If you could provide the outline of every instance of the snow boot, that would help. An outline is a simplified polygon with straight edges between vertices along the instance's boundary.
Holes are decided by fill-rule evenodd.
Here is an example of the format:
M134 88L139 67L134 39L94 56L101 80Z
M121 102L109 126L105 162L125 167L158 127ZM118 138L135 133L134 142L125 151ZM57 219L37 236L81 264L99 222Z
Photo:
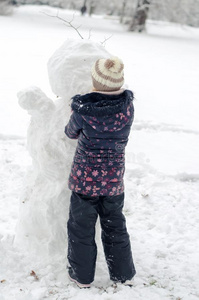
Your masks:
M127 280L122 284L126 286L133 287L134 285L134 281L132 278L131 280Z
M71 281L75 283L78 287L82 289L83 288L90 288L91 286L91 284L84 284L79 282L75 277L75 275L71 267L69 267L68 270L68 276L70 280Z

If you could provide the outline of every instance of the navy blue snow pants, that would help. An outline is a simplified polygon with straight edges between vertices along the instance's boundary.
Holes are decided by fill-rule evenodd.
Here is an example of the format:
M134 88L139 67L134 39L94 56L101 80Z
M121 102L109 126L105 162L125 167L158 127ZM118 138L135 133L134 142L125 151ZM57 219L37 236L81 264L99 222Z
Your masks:
M102 231L102 241L106 260L108 267L111 281L123 282L132 279L136 272L135 271L132 255L130 242L126 227L126 222L122 211L124 203L124 193L116 196L99 196L91 197L73 192L72 191L68 224L68 261L75 275L75 279L81 283L87 284L91 283L94 279L96 261L97 251L97 247L95 241L95 225L99 214Z

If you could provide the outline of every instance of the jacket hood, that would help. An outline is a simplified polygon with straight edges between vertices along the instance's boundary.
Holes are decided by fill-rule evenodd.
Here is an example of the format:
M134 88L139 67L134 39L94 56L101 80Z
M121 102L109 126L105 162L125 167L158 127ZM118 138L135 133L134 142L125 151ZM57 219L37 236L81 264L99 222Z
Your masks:
M83 95L77 95L72 98L72 109L81 115L86 122L95 130L100 132L115 131L121 130L129 121L132 117L133 112L133 108L132 101L134 97L132 92L129 90L125 90L123 93L115 95L109 95L95 92Z
M133 94L130 90L126 90L122 93L117 95L110 95L94 92L83 95L77 95L72 98L72 106L71 104L72 109L82 115L93 116L109 116L122 111L133 99L134 98Z

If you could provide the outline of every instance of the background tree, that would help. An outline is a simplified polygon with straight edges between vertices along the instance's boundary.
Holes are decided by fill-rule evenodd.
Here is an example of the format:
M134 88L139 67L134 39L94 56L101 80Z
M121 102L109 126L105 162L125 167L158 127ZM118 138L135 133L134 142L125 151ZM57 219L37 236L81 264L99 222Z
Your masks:
M15 3L10 0L1 0L0 3L0 15L8 15L12 13L13 9L12 5Z
M152 19L158 20L167 21L178 23L183 25L184 24L197 27L199 26L199 0L152 0L150 9L149 14L149 18Z
M122 5L121 13L120 18L120 23L123 23L123 21L125 14L125 10L127 2L127 0L123 0Z
M199 27L199 0L107 0L87 0L86 5L88 14L91 15L94 13L97 14L102 14L118 16L121 23L126 23L130 24L128 29L135 31L143 31L145 28L146 20L148 19L166 21L175 22L181 24L185 24L192 26ZM48 5L56 7L71 9L80 10L84 1L85 0L0 0L0 14L7 14L10 10L10 6L7 4L11 2L9 1L14 1L18 4L37 4Z
M129 28L130 31L136 31L141 32L146 29L145 28L146 20L148 15L149 7L151 1L149 0L138 0L137 7Z

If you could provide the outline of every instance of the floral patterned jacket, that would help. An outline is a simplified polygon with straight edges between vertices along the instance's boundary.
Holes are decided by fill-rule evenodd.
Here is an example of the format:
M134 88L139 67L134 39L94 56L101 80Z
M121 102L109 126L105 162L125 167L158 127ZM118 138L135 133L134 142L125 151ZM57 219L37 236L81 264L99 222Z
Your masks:
M121 93L116 95L109 95L97 92L93 92L85 95L77 95L73 97L71 106L73 111L68 124L65 128L65 132L68 137L72 139L78 139L78 143L75 154L69 178L69 188L78 193L91 196L97 196L99 195L108 196L118 195L124 192L124 188L123 177L125 169L125 147L127 144L131 126L133 121L134 114L133 99L133 93L129 90L125 90Z

